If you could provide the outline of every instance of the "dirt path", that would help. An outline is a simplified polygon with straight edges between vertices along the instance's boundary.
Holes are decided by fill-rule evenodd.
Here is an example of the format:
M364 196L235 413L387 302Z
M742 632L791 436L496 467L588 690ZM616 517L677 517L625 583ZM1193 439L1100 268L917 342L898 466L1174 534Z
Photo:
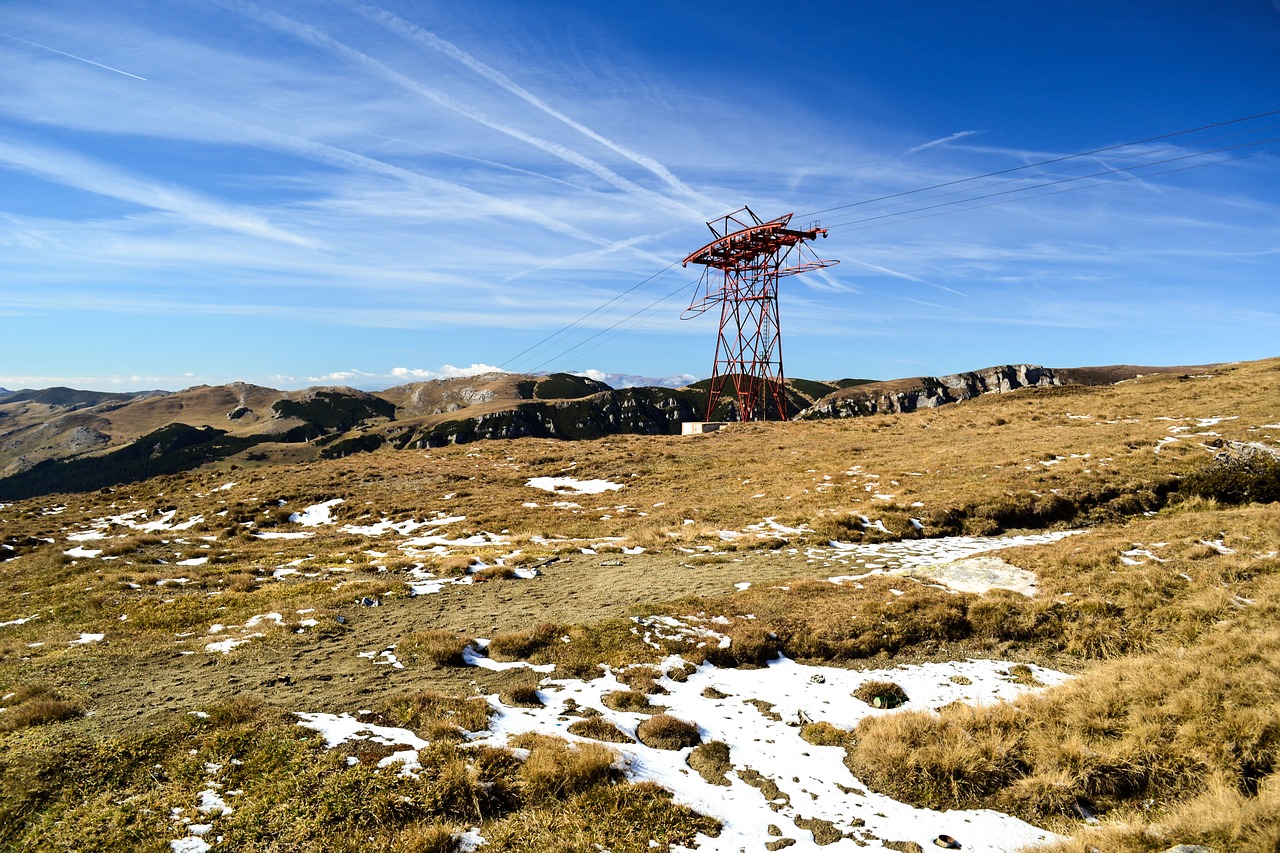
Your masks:
M132 729L167 715L198 710L236 696L255 695L281 706L312 711L352 711L378 702L378 696L401 691L434 690L460 695L493 693L509 684L535 677L527 671L494 672L477 668L399 667L375 662L379 654L415 631L442 628L481 638L550 621L585 623L629 614L635 607L691 596L731 593L737 584L777 582L802 574L829 575L820 563L810 569L803 554L765 551L744 553L690 567L697 558L686 554L575 555L544 567L539 578L445 585L440 592L412 597L389 597L377 608L352 604L301 635L277 631L225 653L174 653L144 661L108 645L89 651L63 675L88 698L96 724L105 730Z

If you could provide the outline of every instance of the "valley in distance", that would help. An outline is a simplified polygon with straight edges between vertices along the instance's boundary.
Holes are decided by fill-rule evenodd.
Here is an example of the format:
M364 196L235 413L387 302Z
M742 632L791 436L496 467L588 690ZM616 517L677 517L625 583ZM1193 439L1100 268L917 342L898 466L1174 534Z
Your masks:
M332 386L287 392L244 384L123 395L61 388L0 392L0 849L163 851L511 851L792 850L1274 851L1280 843L1280 359L1206 366L1059 368L1018 365L886 382L789 380L790 422L732 423L712 434L680 436L680 422L704 420L707 388L615 388L580 376L491 374L366 392Z

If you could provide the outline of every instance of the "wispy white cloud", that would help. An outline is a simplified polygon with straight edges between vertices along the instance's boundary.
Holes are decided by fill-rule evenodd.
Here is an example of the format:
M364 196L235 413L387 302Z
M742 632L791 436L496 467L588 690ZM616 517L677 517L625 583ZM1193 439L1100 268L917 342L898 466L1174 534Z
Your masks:
M190 221L255 237L302 246L312 245L309 240L271 224L267 218L243 207L215 201L180 187L152 180L77 154L43 145L21 144L14 140L0 137L0 164L67 186L153 209L167 211Z
M84 370L53 361L88 358L123 376L146 375L158 352L149 331L200 328L183 342L211 377L236 354L204 340L232 339L250 325L265 344L229 371L302 377L411 351L424 363L489 364L585 317L540 353L547 370L583 365L584 352L638 376L676 374L710 362L716 319L679 324L679 306L657 302L676 282L647 280L704 240L702 221L746 202L766 216L834 207L1067 154L1016 144L1020 128L950 134L919 145L896 127L807 98L804 85L766 111L741 92L776 91L777 81L739 65L703 63L693 78L676 72L625 28L602 27L596 13L551 11L439 15L434 7L366 0L396 10L284 0L173 1L183 14L142 15L136 5L10 0L4 29L64 54L0 37L0 312L25 319L5 324L13 374L78 376ZM1163 293L1214 282L1220 307L1198 306L1210 326L1234 304L1262 305L1276 278L1277 170L1267 157L1143 181L1162 192L1109 176L1096 190L1021 199L1018 203L856 225L858 207L815 214L834 230L820 251L843 265L788 281L781 298L788 362L818 352L876 348L945 349L921 313L991 329L997 316L1015 324L1061 310L1068 332L1011 324L992 341L1035 349L1051 339L1069 341L1089 316L1129 318L1150 331L1132 347L1148 346L1183 321L1178 302ZM1274 335L1274 319L1234 315L1233 341ZM946 357L965 361L975 341L948 338ZM928 126L903 101L901 126ZM105 324L130 326L134 334L94 335ZM1000 189L1034 183L1020 175ZM855 77L841 90L857 99ZM109 340L91 350L78 341Z
M706 208L714 209L722 204L711 200L691 188L657 160L613 141L547 104L544 100L513 81L506 75L481 61L452 43L383 9L365 6L360 9L366 16L411 39L439 51L510 93L583 135L648 170L673 189Z
M621 190L666 210L697 218L701 214L698 210L640 185L616 172L594 159L561 143L546 139L490 117L479 110L437 89L396 71L377 59L334 38L316 27L246 2L234 2L233 7L281 31L286 32L310 44L354 61L374 71L396 85L490 129L526 143L582 169Z

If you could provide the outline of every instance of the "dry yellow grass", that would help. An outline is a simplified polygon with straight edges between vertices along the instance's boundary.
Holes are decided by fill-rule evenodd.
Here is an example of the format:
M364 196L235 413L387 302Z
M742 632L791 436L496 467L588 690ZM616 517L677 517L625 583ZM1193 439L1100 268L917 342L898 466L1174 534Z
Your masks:
M462 757L456 745L488 720L472 691L514 694L528 679L455 666L463 643L488 635L493 659L556 663L558 676L596 676L605 663L639 696L659 694L657 663L673 652L722 665L759 665L779 653L832 663L990 655L1061 665L1079 673L1073 683L1008 706L886 716L852 736L810 725L810 742L847 746L853 763L908 768L891 779L869 771L865 781L909 799L999 807L1073 830L1073 806L1084 796L1105 818L1100 849L1159 851L1167 840L1196 840L1225 849L1264 849L1274 836L1277 747L1274 660L1280 649L1280 505L1227 506L1177 491L1226 441L1276 443L1280 361L1224 366L1211 378L1152 377L1099 389L1033 389L909 415L836 422L742 425L700 438L622 436L584 443L519 440L269 466L239 462L95 493L53 496L0 507L0 623L0 696L28 684L59 684L59 700L93 717L32 715L31 724L0 735L0 845L144 849L172 802L189 802L202 782L198 760L184 755L192 738L205 759L243 753L246 800L228 825L246 851L251 830L297 849L345 850L372 834L384 849L438 849L457 827L483 823L485 837L502 849L647 849L648 838L674 842L715 828L648 786L615 785L601 775L602 755L541 743L534 773L501 751ZM826 542L1088 524L1090 532L1009 557L1039 575L1039 596L958 594L876 578L837 587L789 551ZM305 710L375 708L384 723L408 726L439 741L423 761L439 784L422 791L326 752L255 694ZM456 586L409 601L411 569L454 580L476 565L532 566L558 556L539 579ZM631 616L670 615L730 637L728 648L671 638L646 643ZM624 488L599 495L552 495L525 485L535 475L610 479ZM474 543L410 546L355 531L385 521L418 523L413 534ZM770 582L728 594L693 587L686 579L754 570ZM411 693L400 696L359 653L400 657ZM337 498L333 524L306 528L288 519L306 506ZM216 696L208 729L183 716L194 697ZM101 519L129 513L131 520L101 525L102 540L69 541ZM205 651L206 643L257 635L226 655ZM625 595L613 587L632 564L640 578ZM186 529L138 529L172 514ZM291 828L301 800L321 804ZM106 633L103 643L72 644L81 633ZM74 545L103 551L98 557L64 555ZM69 768L88 767L82 784L69 784ZM312 534L306 538L259 538L261 533ZM147 781L158 763L169 781Z

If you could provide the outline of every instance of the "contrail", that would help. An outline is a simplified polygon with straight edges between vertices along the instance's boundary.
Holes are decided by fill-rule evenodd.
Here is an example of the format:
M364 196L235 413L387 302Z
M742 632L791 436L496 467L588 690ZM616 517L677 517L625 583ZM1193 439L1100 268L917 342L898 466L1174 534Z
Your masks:
M699 211L686 204L639 185L613 171L603 164L571 148L495 121L444 93L422 84L398 72L376 59L335 39L316 27L260 7L248 0L228 0L228 4L237 11L282 32L292 35L313 45L356 61L370 68L399 86L428 99L447 109L501 133L529 144L601 178L621 190L696 219L701 217Z
M940 145L979 133L979 131L971 130L968 130L955 133L945 137L933 140L909 149L904 154L904 156L922 151L932 147Z
M25 44L76 60L138 80L146 82L146 78L79 56L8 34L2 34L7 37Z
M392 30L441 52L512 94L585 136L650 171L674 189L703 205L709 204L708 200L688 186L658 161L616 143L554 108L497 70L475 58L452 43L387 11L371 7L358 7L361 13Z

